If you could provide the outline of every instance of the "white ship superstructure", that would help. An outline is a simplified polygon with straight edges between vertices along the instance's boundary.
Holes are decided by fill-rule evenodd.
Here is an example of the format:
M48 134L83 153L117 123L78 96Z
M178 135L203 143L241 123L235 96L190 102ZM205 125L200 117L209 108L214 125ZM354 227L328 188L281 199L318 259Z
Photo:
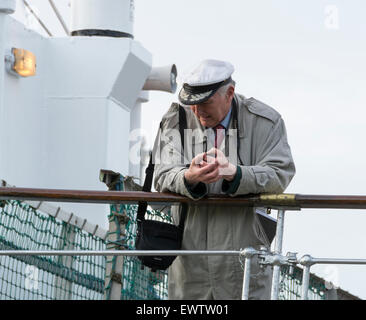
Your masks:
M153 54L134 38L133 26L134 14L134 0L71 0L71 26L66 25L53 0L49 2L66 34L62 37L45 37L12 17L16 9L16 0L0 0L0 58L0 95L0 179L4 180L2 187L15 187L45 189L106 190L99 178L100 169L109 170L104 181L112 191L137 190L131 178L126 180L122 177L133 176L140 185L143 175L141 158L147 156L143 147L144 137L140 130L143 104L149 101L149 90L175 92L177 71L175 65L153 68ZM9 283L14 271L7 269L11 263L19 263L26 273L30 266L47 273L48 288L54 288L51 297L43 296L43 290L39 291L41 298L67 299L90 298L151 298L165 298L167 273L155 274L138 270L133 259L122 258L123 254L108 257L107 262L101 260L75 259L71 251L62 258L52 260L46 265L36 254L38 249L62 250L100 250L99 256L106 256L105 250L134 249L126 235L133 236L135 226L127 224L135 218L133 206L107 205L105 200L95 203L62 202L54 206L42 201L11 202L6 196L0 204L4 219L0 221L0 250L34 250L29 255L16 258L6 257L0 264L0 284ZM283 224L273 252L254 252L249 249L236 252L243 260L262 253L266 263L274 265L276 285L272 289L274 299L285 297L284 292L291 292L289 298L304 298L329 299L333 297L348 299L358 298L334 287L327 288L321 279L309 273L311 265L330 261L305 256L297 260L295 252L286 257L282 251ZM280 207L287 196L266 199L278 201L278 217L283 220L285 210L298 210L299 208ZM16 299L23 288L15 283L16 289L0 289L0 298L15 298L8 293L15 292ZM292 267L301 263L305 270L303 281L317 282L300 291L302 269ZM340 259L332 262L342 264L366 264L363 259L347 261ZM75 289L76 284L91 291L78 296ZM295 285L296 290L279 288L287 281ZM131 289L136 284L146 290L139 295ZM27 2L22 1L29 8L27 12L39 19ZM51 34L41 20L37 20L47 34ZM24 220L18 225L17 211ZM248 298L248 290L243 290L243 298ZM248 288L248 273L244 282ZM84 272L85 267L92 272ZM40 199L48 198L43 194ZM27 229L31 225L34 229Z
M85 1L81 0L71 2L72 22L70 33L74 36L56 37L46 37L26 28L23 24L12 18L11 14L15 9L15 1L2 1L0 51L1 56L10 55L11 48L21 48L32 52L36 58L36 75L26 78L2 71L0 82L1 99L0 136L1 153L0 158L0 171L3 179L17 186L46 188L75 189L99 189L103 188L98 178L99 170L105 168L139 178L141 168L139 159L129 162L130 147L134 145L138 152L142 138L135 129L141 128L141 103L148 101L148 91L142 90L152 70L152 54L137 41L133 39L133 1L108 0L108 5L102 0ZM107 227L107 207L89 205L65 204L65 207L101 226ZM132 138L129 142L130 132L137 132ZM5 68L4 61L1 61L1 70ZM173 67L168 65L168 75ZM176 79L172 79L173 86Z

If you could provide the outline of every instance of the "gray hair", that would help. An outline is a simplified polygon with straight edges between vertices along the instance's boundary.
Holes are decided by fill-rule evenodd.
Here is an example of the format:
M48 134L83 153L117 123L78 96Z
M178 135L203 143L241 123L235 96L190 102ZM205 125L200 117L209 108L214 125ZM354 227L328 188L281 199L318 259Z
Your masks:
M228 87L234 87L235 89L235 84L236 84L234 80L231 80L229 83L219 88L217 91L221 96L223 96L228 92L226 91L230 88Z

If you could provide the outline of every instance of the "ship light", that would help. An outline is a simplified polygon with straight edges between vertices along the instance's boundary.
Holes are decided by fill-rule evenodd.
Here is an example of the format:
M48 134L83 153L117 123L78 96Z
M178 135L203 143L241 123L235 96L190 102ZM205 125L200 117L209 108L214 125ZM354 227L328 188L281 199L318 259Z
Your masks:
M24 77L34 76L36 73L36 58L34 54L28 50L16 48L12 48L10 54L6 55L5 59L8 65L8 70L10 73Z

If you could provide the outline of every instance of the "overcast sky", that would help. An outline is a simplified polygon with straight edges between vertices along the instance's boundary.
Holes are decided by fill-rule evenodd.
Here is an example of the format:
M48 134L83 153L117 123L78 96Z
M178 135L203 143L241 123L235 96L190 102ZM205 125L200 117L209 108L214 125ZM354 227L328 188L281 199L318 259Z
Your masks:
M230 61L236 67L233 76L237 83L236 91L248 97L254 97L270 105L280 112L286 124L288 137L297 169L297 173L286 192L308 194L333 194L366 195L365 179L366 93L366 24L365 20L366 4L365 0L301 0L199 0L174 1L170 0L135 0L134 38L152 53L154 66L176 63L179 74L201 59L212 58ZM309 254L315 257L354 258L366 258L366 210L315 210L305 209L299 212L288 212L285 221L284 251L298 252L299 256ZM313 266L312 271L331 280L353 294L366 298L365 266ZM143 128L153 138L161 117L171 103L176 100L176 94L151 92L150 101L143 106ZM65 36L63 31L45 0L29 0L55 36ZM70 23L70 9L68 0L55 0L68 24ZM16 17L24 20L25 13L19 0ZM26 24L44 34L37 24L29 18Z

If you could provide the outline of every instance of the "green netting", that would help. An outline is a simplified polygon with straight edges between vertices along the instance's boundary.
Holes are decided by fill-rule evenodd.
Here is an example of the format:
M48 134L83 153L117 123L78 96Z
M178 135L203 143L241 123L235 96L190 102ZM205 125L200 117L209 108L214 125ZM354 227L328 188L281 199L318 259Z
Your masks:
M138 299L167 299L167 272L152 272L146 266L142 271L140 261L135 257L125 257L123 263L121 300ZM109 218L110 223L120 224L118 218L125 215L128 217L125 233L117 232L117 239L120 239L119 244L124 244L124 248L128 250L135 250L134 245L136 233L136 225L137 205L111 205L111 213ZM291 269L288 267L281 268L280 299L285 300L299 300L301 297L302 283L302 269L297 267ZM325 287L324 280L311 276L310 279L308 298L314 300L318 300L325 299ZM156 219L167 222L172 222L169 213L165 214L158 211L149 209L147 213L146 219ZM124 180L121 175L120 180L114 184L114 190L124 191Z
M159 300L167 298L167 271L160 271L152 272L148 267L143 267L137 257L133 256L127 256L123 258L123 270L121 274L122 281L121 300ZM111 205L111 213L109 217L109 222L114 224L116 227L114 232L117 240L117 245L120 244L125 250L135 250L135 241L137 226L136 222L137 210L137 205ZM168 222L172 222L169 213L166 214L162 212L148 208L146 215L146 219L153 219ZM120 221L117 217L127 217L124 232L120 231ZM123 177L121 176L120 180L115 186L115 190L124 191ZM112 273L117 272L121 270L115 270L115 266L117 257L113 257L106 262L112 264ZM109 299L110 287L110 275L107 275L106 298ZM109 232L108 237L110 239L113 232Z
M27 256L0 256L0 299L69 299L73 300L90 299L103 299L105 271L105 257L97 256ZM80 229L41 212L24 203L17 201L3 201L0 210L0 250L105 250L105 241Z
M298 267L292 267L286 266L281 268L281 274L280 287L279 300L300 300L302 291L302 278L303 270ZM308 291L308 300L325 300L326 298L325 291L326 293L325 280L321 279L314 276L310 276L309 286Z
M128 299L148 299L152 300L159 299L167 299L167 271L161 271L151 272L149 268L143 268L137 257L126 257L124 264L123 279L123 285L121 295L121 299L125 300ZM126 226L126 233L127 249L131 250L135 248L136 222L137 206L129 206L127 213L130 218ZM159 218L165 222L170 221L170 217L163 215L158 211L154 210L148 210L147 215L147 219L157 219Z
M121 276L117 279L121 284L121 292L120 299L124 300L131 299L135 300L144 299L167 299L167 272L158 271L152 273L148 267L143 268L137 257L124 257L122 270L116 270L117 256L104 257L100 256L0 256L0 299L70 299L74 300L87 299L110 299L111 281L116 274ZM109 218L111 228L107 237L108 241L92 235L80 229L41 212L24 203L17 201L1 201L0 206L0 250L91 250L122 249L133 250L135 245L137 205L110 205L111 211ZM302 284L302 269L283 267L281 271L280 299L289 300L300 299ZM324 280L311 275L309 289L309 299L326 299ZM150 209L147 218L171 222L170 211L166 213ZM114 186L114 190L124 190L124 179L120 175L120 179ZM111 266L106 274L106 266Z

